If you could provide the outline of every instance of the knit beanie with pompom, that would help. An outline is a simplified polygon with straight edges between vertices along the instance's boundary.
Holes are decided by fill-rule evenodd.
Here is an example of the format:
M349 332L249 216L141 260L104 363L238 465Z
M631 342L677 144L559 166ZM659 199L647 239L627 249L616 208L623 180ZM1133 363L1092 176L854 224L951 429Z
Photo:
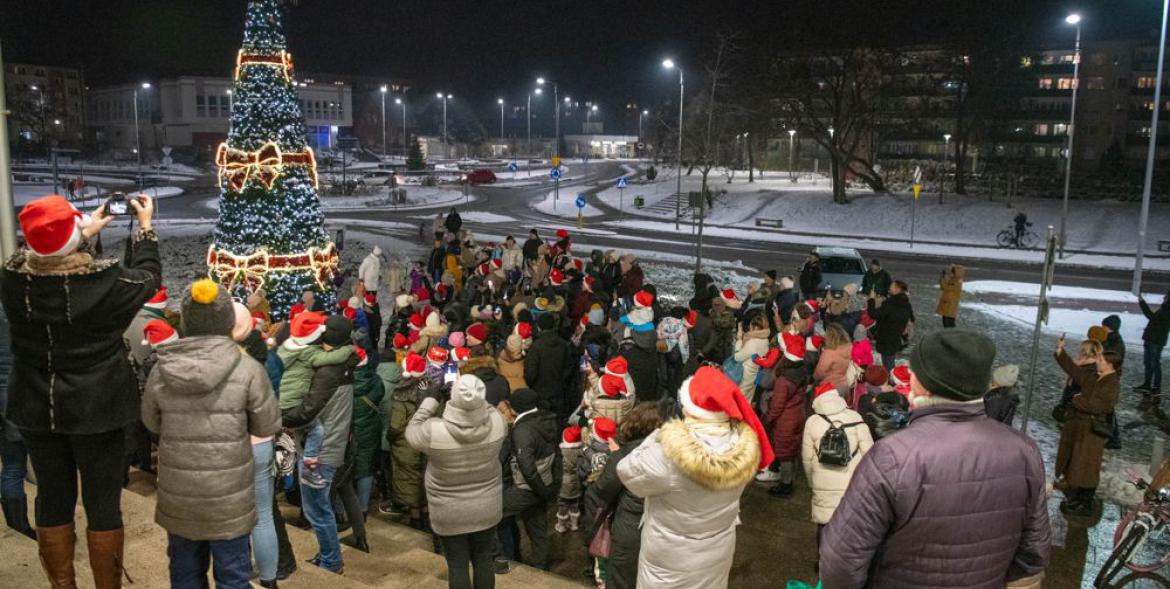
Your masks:
M204 279L196 282L185 292L182 303L181 330L185 337L206 336L231 336L235 322L235 313L231 299L226 290L210 279Z

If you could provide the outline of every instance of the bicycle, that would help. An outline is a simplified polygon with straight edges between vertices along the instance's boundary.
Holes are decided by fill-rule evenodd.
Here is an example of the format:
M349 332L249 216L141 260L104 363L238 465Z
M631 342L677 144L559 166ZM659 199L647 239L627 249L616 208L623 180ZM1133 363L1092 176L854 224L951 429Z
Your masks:
M1033 231L1027 230L1017 238L1014 226L1009 226L1008 228L1000 231L997 236L996 241L999 247L1004 248L1013 247L1019 249L1034 249L1039 242L1039 236Z
M1138 506L1127 511L1120 520L1114 534L1114 548L1094 580L1094 587L1099 589L1107 587L1109 582L1125 568L1137 573L1154 573L1170 564L1170 532L1167 527L1170 522L1170 461L1166 461L1151 483L1147 482L1131 470L1127 470L1128 480L1137 488L1145 491L1143 500Z

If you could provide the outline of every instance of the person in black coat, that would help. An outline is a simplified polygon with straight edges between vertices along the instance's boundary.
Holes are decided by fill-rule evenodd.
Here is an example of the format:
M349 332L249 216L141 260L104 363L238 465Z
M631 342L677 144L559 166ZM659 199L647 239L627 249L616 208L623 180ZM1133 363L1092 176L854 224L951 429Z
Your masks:
M139 421L140 390L125 349L123 335L141 307L161 286L161 267L157 238L152 228L153 201L142 193L129 201L140 228L128 239L123 261L99 258L92 246L98 235L114 218L98 208L86 223L73 205L58 195L48 196L27 204L20 213L20 224L28 244L8 259L0 273L0 297L9 323L13 358L5 418L19 429L38 479L35 517L41 562L53 586L73 586L75 540L74 515L80 477L88 528L86 536L90 563L97 586L113 586L121 580L124 536L119 497L124 479L125 427Z
M867 271L864 275L861 287L861 292L866 293L873 291L880 297L887 297L889 293L889 288L892 283L892 278L888 271L882 268L880 261L876 258L871 260Z
M447 249L442 240L443 239L436 239L428 259L427 266L427 273L433 283L438 284L445 269L445 262L447 253Z
M1143 334L1144 353L1143 355L1144 373L1143 383L1136 388L1143 396L1142 406L1147 407L1160 405L1160 393L1162 377L1161 362L1161 356L1170 334L1170 291L1164 298L1161 305L1157 311L1153 311L1145 299L1139 296L1139 305L1148 322Z
M908 285L899 279L892 283L889 296L880 307L876 306L876 295L872 292L867 302L868 315L878 323L871 330L874 335L877 351L882 355L882 364L889 372L895 367L895 356L904 347L903 338L908 326L914 319L912 307L907 293Z
M803 298L808 299L816 298L822 279L822 274L820 264L819 255L815 252L811 252L800 270L799 284Z
M777 330L791 321L792 314L793 310L800 301L800 294L795 287L794 282L791 276L785 276L778 281L779 289L772 302L772 307L779 319L779 323L775 326Z
M444 225L449 235L453 236L454 239L458 239L460 229L462 228L462 219L455 207L452 207L445 219Z
M501 449L501 459L504 476L503 513L505 518L519 517L524 524L532 545L531 566L542 569L548 569L548 551L547 510L550 503L556 501L562 479L564 466L558 446L561 438L556 418L553 414L538 408L539 394L531 389L521 389L511 394L510 405L517 415ZM519 555L511 552L517 544L508 525L500 525L500 542L511 561Z
M620 345L620 354L627 359L629 374L634 384L635 394L638 401L654 401L661 397L666 384L665 379L666 374L664 358L657 351L657 333L653 329L645 331L635 331Z
M567 417L575 406L568 394L571 389L572 371L576 369L570 346L556 331L554 317L546 312L538 318L539 333L534 339L524 361L524 370L525 382L539 395L539 407L543 410L552 412L559 417Z
M539 254L539 249L543 243L538 234L537 230L533 229L529 232L529 237L525 242L522 249L524 259L527 263L536 260Z

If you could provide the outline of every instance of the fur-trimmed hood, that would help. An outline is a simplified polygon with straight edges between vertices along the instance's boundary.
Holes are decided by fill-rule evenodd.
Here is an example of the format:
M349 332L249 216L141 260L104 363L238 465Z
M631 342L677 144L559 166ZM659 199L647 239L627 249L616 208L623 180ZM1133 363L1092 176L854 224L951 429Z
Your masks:
M747 484L756 473L760 455L759 443L755 434L747 424L742 422L735 423L727 435L736 437L724 453L718 454L711 452L707 447L683 420L673 420L660 427L657 439L667 457L691 480L702 487L717 491L733 489Z

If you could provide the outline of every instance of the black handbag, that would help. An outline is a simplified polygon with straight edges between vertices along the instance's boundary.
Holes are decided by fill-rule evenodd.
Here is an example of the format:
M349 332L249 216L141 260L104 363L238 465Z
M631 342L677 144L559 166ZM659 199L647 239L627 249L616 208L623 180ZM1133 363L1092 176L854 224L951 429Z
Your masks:
M1113 428L1104 415L1099 417L1094 417L1091 422L1090 431L1095 435L1108 439L1112 437L1114 433Z

